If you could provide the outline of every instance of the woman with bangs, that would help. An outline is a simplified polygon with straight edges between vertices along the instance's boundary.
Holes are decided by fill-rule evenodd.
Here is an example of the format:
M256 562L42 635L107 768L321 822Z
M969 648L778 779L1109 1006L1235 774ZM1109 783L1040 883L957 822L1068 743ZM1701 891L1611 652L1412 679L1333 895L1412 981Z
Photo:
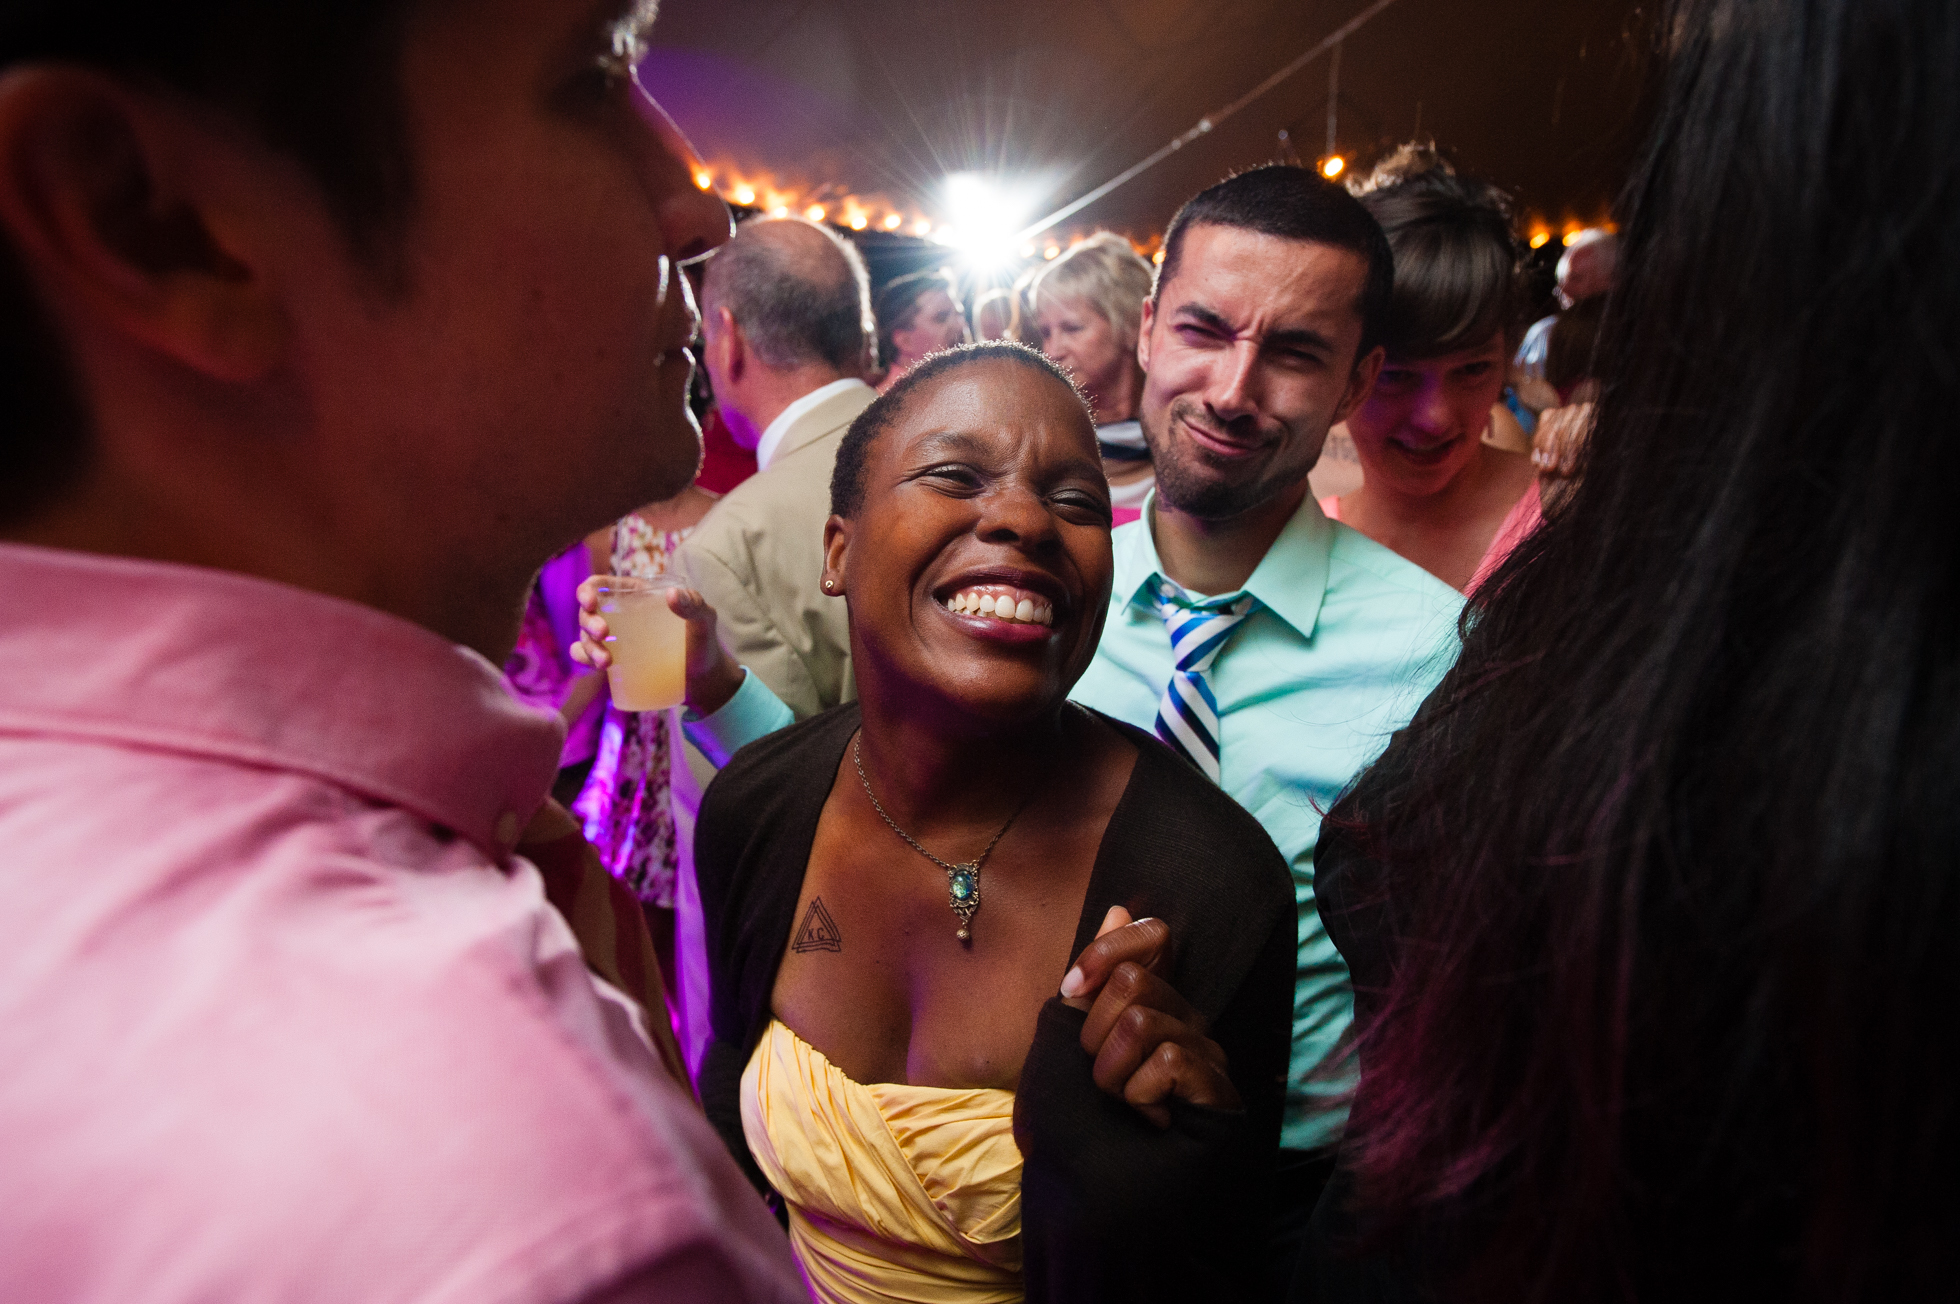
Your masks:
M1528 455L1495 446L1484 439L1505 386L1507 362L1515 348L1520 250L1512 226L1509 198L1493 187L1461 176L1428 144L1403 145L1357 186L1358 196L1384 229L1395 255L1395 279L1386 360L1369 400L1345 423L1366 478L1359 490L1321 500L1325 514L1358 530L1464 592L1474 591L1540 519L1535 475Z

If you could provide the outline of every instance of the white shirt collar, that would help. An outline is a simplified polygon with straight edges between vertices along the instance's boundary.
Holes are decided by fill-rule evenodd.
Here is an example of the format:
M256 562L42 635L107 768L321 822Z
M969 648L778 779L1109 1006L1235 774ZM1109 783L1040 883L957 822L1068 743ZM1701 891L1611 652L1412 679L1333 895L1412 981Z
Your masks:
M831 382L808 393L789 404L764 430L755 449L758 470L768 470L791 426L803 416L828 399L855 387L865 386L865 382L856 378L845 378Z

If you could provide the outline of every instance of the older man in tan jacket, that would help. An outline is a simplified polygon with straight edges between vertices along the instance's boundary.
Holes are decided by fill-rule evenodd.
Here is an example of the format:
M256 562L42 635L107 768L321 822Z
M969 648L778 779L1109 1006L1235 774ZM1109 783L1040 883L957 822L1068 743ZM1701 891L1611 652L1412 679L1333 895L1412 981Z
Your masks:
M823 529L829 513L829 482L837 448L849 424L876 396L863 380L876 340L864 267L854 248L821 226L794 218L749 221L709 264L703 284L704 364L734 440L756 450L759 471L716 504L678 553L677 570L714 606L724 647L802 718L854 697L845 605L819 591Z
M823 531L829 512L829 485L837 448L851 422L877 395L861 378L872 364L876 339L866 271L855 249L826 229L798 218L747 221L707 265L702 292L705 343L703 357L722 415L736 441L756 450L759 471L715 505L679 551L674 567L716 609L719 636L729 653L801 719L855 697L845 603L820 592ZM701 792L726 757L710 721L690 723L672 776L679 872L677 910L682 1041L692 1067L706 1039L706 970L698 900L692 872L692 832Z

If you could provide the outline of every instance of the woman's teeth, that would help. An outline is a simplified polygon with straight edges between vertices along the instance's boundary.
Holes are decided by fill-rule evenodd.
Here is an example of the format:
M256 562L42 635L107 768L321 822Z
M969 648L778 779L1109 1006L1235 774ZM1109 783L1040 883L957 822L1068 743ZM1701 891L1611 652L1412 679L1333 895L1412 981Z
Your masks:
M1012 622L1051 625L1053 621L1053 609L1050 603L1036 596L1015 590L991 590L971 589L956 594L945 601L945 605L956 614L989 617Z

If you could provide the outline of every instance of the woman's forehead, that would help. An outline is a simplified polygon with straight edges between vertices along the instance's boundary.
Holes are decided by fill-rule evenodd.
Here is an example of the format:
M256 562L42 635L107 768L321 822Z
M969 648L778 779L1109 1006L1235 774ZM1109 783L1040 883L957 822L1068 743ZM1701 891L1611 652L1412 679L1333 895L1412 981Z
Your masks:
M1068 386L1046 370L1007 360L985 360L962 365L923 382L910 395L891 426L893 452L908 449L924 441L957 434L989 441L1021 437L1038 431L1078 431L1087 445L1094 445L1093 425L1084 406Z

